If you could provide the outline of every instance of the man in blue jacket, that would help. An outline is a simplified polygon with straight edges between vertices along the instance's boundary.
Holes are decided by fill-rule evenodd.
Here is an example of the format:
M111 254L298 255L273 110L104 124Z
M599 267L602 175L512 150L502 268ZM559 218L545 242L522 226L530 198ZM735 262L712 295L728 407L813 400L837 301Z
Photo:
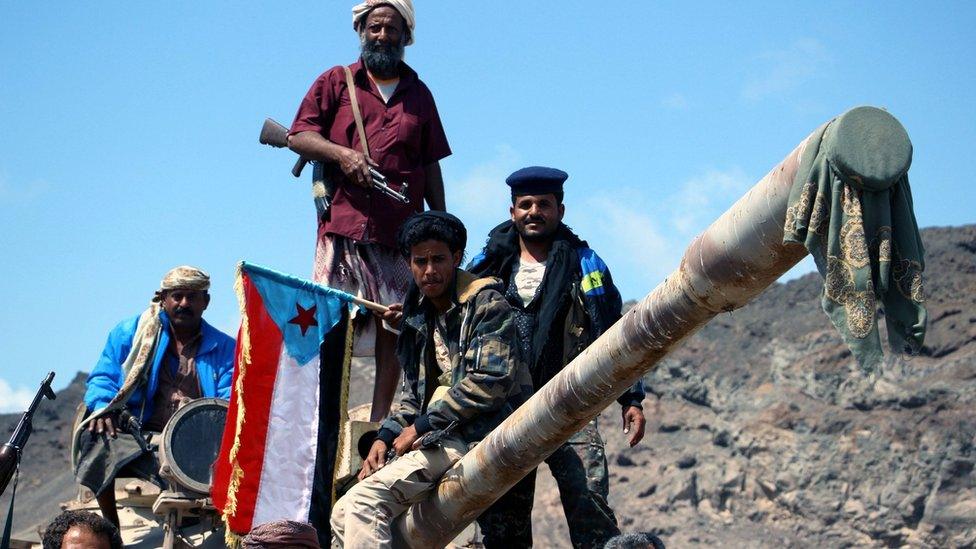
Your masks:
M153 453L146 451L132 435L120 427L120 415L126 412L141 423L142 430L148 433L159 433L179 407L193 399L212 397L229 399L234 362L235 341L205 322L201 317L209 302L210 275L197 268L181 265L166 274L148 309L138 316L122 321L111 331L99 361L88 377L85 402L89 415L82 427L88 430L81 433L79 455L75 472L77 480L95 493L102 515L118 526L114 486L115 476L135 477L158 482L158 464Z
M509 220L492 229L483 252L473 259L467 270L478 276L495 276L503 280L506 298L515 311L516 332L523 356L527 358L535 390L539 389L620 318L622 303L607 266L597 254L562 222L565 213L563 185L568 175L561 170L543 167L528 167L515 172L505 180L511 188L512 203ZM616 518L608 503L608 471L603 442L594 419L546 460L558 486L573 546L579 548L602 547L606 540L619 534ZM532 546L531 514L535 480L534 470L501 498L479 518L486 548L512 549ZM639 382L618 398L624 431L631 447L643 438L645 423L641 403L645 395L643 384Z

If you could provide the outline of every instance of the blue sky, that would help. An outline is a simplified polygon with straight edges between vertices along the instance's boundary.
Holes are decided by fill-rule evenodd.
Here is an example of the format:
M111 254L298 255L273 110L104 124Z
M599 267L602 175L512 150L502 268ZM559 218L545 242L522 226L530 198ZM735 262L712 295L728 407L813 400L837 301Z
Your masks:
M417 0L418 28L406 58L434 92L454 154L443 162L449 206L469 225L471 255L490 227L507 216L506 174L524 165L551 165L569 171L566 220L607 260L626 299L643 296L673 269L688 242L749 188L819 124L852 106L871 104L888 108L906 126L916 148L911 175L919 224L925 226L973 223L976 192L965 174L976 136L976 4L970 2L648 3L625 5L590 2L436 2ZM47 370L57 371L57 388L95 363L108 331L120 319L141 312L166 269L184 263L202 266L213 274L213 301L206 317L218 327L235 333L238 319L232 285L236 262L244 259L308 277L314 248L314 217L307 179L294 180L289 173L294 156L256 143L265 115L288 124L311 81L326 68L355 60L359 44L351 28L349 2L24 3L1 0L0 5L0 255L3 259L0 323L0 412L21 409Z

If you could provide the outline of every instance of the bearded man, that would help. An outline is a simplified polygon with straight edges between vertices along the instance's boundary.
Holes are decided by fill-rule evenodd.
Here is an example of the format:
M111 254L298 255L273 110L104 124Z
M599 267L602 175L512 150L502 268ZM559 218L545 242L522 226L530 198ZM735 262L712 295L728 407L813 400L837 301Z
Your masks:
M528 362L535 390L539 389L621 317L622 303L607 266L597 254L562 222L565 212L563 184L569 176L561 170L542 167L528 167L515 172L505 180L511 189L510 219L491 230L485 249L466 268L476 276L494 276L502 279L506 298L515 311L517 333L521 352ZM601 547L610 538L620 534L614 514L608 503L608 469L603 442L594 419L545 460L557 483L574 547ZM479 520L484 536L484 547L520 548L532 546L531 516L535 479L534 470L496 502ZM632 447L643 438L645 421L641 406L645 393L640 381L619 398L624 431Z
M84 401L89 415L76 434L79 441L79 455L75 472L76 480L94 492L103 517L119 527L113 481L117 476L141 478L162 485L157 458L142 444L160 432L179 407L195 398L229 398L234 365L235 340L203 321L202 316L210 301L208 273L194 267L182 266L173 269L165 275L148 308L141 314L122 321L111 331L101 356L88 377ZM145 432L133 433L129 429L138 428Z
M289 148L308 159L322 162L328 179L336 184L330 210L319 219L313 278L317 282L380 303L402 302L411 278L407 264L396 250L395 236L406 217L423 210L424 200L432 210L446 210L444 190L439 161L451 152L430 90L402 60L405 47L413 42L415 22L411 0L368 1L353 7L353 28L360 35L361 59L348 67L334 66L315 80L300 106L289 133ZM372 421L385 417L392 402L400 372L395 353L396 335L375 318L365 318L357 327L357 350L375 337L376 374L372 407ZM400 192L407 183L408 204L397 203L381 193L372 191L371 167L386 176L392 188ZM367 143L361 143L354 105L358 105Z

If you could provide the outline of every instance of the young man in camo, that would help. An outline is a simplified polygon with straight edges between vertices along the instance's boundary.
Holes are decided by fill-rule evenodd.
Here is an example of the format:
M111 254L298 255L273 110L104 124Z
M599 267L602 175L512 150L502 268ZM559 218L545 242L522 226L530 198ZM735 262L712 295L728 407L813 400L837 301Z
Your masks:
M477 278L459 268L466 242L466 229L454 215L431 210L409 218L398 234L399 249L409 262L414 281L403 304L393 304L383 320L401 329L396 350L404 375L403 394L394 414L385 420L360 472L360 482L338 501L330 518L335 544L341 547L387 547L391 542L391 523L414 503L421 501L450 467L531 395L531 379L515 344L514 312L502 294L502 287L494 277ZM436 445L425 444L425 435L442 434ZM397 458L388 464L385 456L392 449Z

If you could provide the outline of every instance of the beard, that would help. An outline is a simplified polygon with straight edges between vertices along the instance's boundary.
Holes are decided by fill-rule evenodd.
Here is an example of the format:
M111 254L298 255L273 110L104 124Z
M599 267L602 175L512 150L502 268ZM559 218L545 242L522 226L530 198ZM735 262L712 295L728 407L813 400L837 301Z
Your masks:
M367 68L375 77L386 80L395 78L399 73L399 64L403 57L404 47L403 43L395 45L383 44L375 40L367 40L363 37L361 48L361 55Z
M559 227L558 223L547 222L545 228L540 231L536 231L530 232L526 229L526 225L530 220L522 220L514 224L517 232L522 239L527 242L538 243L552 241ZM531 220L532 221L539 221L537 220Z

